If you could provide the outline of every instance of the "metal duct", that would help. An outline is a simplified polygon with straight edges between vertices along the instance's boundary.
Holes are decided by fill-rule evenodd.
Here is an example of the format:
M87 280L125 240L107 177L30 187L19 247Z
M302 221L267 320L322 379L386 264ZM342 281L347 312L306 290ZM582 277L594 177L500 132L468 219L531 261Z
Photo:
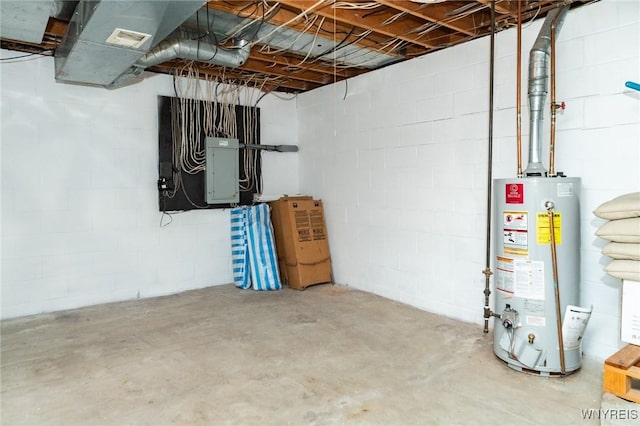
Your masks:
M218 34L221 39L231 34L235 34L238 29L244 28L237 37L238 39L261 40L261 44L267 45L276 50L280 49L306 57L352 66L373 69L395 62L397 57L354 44L345 43L340 45L339 40L323 37L322 32L315 34L302 33L297 30L270 24L268 20L243 18L234 14L228 13L213 9L202 8L184 23L183 27L202 31L204 22L211 22L207 29L213 33Z
M58 80L107 86L111 84L125 72L142 56L161 40L169 35L204 4L205 0L168 0L164 1L144 0L99 1L91 0L81 0L78 5L64 37L55 54L55 75Z
M16 40L38 44L42 43L44 34L47 24L52 6L52 0L36 0L32 1L16 0L2 0L0 3L0 38Z
M71 1L69 0L54 0L51 8L50 15L52 17L68 21L72 19L76 8L79 2L78 0Z
M183 29L178 29L171 36L161 42L149 52L143 56L125 73L120 76L111 84L106 87L112 89L126 84L143 72L146 68L176 59L192 60L211 64L234 68L242 66L249 57L251 44L245 40L240 40L236 49L227 49L218 47L215 43L202 39L200 35L192 33Z
M564 5L548 13L537 38L530 52L528 92L530 115L529 148L528 152L529 158L528 165L524 172L526 176L545 176L546 170L541 162L543 110L548 90L549 74L549 65L551 42L551 30L552 24L556 30L553 36L557 38L570 6Z
M247 41L241 40L238 45L239 49L226 49L218 47L215 43L210 43L203 40L196 34L192 34L184 30L178 30L168 38L162 41L154 48L142 57L136 62L135 66L147 68L177 58L202 62L235 68L244 64L248 58L250 53L250 46Z

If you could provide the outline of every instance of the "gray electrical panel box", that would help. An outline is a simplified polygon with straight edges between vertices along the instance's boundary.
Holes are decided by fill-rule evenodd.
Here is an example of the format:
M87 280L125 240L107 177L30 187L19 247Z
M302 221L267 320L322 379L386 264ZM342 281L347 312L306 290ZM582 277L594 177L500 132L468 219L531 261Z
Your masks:
M205 199L208 204L239 203L239 140L231 138L225 138L207 137L206 142L205 190Z

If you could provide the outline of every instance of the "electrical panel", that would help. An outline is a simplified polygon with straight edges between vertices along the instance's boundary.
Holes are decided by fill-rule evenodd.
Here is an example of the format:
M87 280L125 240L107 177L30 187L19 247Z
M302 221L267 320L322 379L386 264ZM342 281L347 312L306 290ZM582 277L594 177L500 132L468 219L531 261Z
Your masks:
M239 187L239 139L227 138L206 137L205 193L206 204L238 203L240 194Z

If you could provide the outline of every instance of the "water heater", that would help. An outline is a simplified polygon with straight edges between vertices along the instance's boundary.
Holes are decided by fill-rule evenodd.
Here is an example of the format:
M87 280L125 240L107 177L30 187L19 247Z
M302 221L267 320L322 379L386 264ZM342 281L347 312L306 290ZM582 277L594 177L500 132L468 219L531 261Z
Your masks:
M580 224L579 207L580 179L564 177L525 177L509 179L498 179L494 181L494 243L495 263L494 268L495 302L494 310L498 319L494 324L494 353L514 369L548 375L570 373L580 368L582 361L581 342L561 343L561 326L567 305L579 305L580 261Z

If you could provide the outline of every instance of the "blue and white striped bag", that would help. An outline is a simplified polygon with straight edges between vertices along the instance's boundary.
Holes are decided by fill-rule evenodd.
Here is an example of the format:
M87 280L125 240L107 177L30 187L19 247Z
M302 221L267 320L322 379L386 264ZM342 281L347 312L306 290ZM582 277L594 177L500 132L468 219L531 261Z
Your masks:
M251 277L254 290L280 290L282 287L279 275L274 235L270 218L269 207L266 203L253 206L247 208L247 235L249 254L249 262L251 273Z
M255 290L280 290L282 286L279 275L274 236L269 213L269 206L265 204L259 204L254 206L235 208L231 210L232 257L235 286L245 289L251 287Z
M231 229L232 268L235 286L243 289L247 289L251 287L251 282L249 266L248 246L245 232L246 222L245 208L232 208L230 213Z

